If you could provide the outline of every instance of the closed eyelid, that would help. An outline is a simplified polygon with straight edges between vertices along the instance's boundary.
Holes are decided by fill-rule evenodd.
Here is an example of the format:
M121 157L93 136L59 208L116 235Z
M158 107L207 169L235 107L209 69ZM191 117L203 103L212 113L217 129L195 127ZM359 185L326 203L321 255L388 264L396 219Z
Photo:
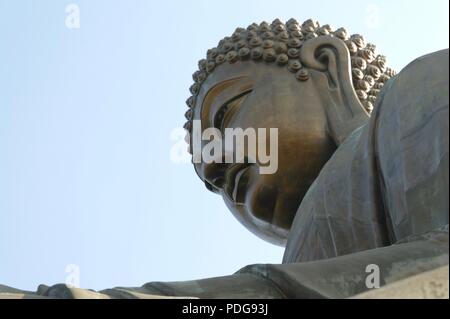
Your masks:
M201 109L201 116L202 124L207 125L203 127L209 127L213 126L214 115L222 106L231 101L243 93L248 91L253 87L248 81L246 77L240 77L234 79L223 82L212 88L207 94L204 99Z
M229 114L234 114L237 109L242 103L249 94L254 90L249 89L233 97L217 109L212 116L212 122L214 127L222 131L227 118Z

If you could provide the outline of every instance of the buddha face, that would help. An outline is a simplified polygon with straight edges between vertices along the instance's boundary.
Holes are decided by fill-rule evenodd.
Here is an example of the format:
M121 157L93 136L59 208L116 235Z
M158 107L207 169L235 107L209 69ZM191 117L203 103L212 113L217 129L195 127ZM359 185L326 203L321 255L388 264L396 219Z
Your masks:
M209 190L221 195L231 212L249 230L265 240L278 245L284 245L297 210L305 194L321 170L336 148L335 144L327 132L327 120L324 108L327 92L323 88L327 87L327 77L319 72L310 71L308 80L300 82L293 74L275 64L268 64L245 61L232 64L226 63L217 67L201 86L194 110L194 120L200 120L202 129L215 127L223 132L225 128L236 129L266 129L266 133L272 128L278 129L278 169L272 174L261 174L259 160L254 163L209 163L203 162L194 164L197 173ZM246 153L245 158L258 158L257 154ZM269 132L266 137L266 147L270 148ZM252 152L249 147L246 152Z

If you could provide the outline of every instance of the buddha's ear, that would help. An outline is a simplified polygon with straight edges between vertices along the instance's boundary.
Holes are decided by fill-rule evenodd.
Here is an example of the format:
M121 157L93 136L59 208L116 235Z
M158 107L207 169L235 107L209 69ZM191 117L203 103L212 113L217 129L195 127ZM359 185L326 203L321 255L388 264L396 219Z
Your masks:
M367 122L369 116L360 102L353 87L351 71L351 63L350 54L344 42L337 38L329 36L322 36L305 41L300 51L300 60L305 67L322 72L328 77L328 90L330 91L334 105L327 109L328 120L331 134L337 145L340 145L347 136L355 129L361 126Z

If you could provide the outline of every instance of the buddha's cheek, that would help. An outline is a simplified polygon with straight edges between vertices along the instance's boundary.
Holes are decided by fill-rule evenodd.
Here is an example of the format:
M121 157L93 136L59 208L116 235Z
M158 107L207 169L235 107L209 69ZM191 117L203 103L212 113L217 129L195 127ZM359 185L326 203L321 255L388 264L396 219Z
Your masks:
M276 206L274 210L273 224L278 227L288 230L290 229L294 218L299 207L301 202L301 196L295 191L291 192L283 192L278 196Z
M256 218L262 221L270 223L272 222L275 207L277 202L278 192L277 188L275 186L265 183L261 183L259 182L252 186L247 193L245 204L248 209L250 214Z

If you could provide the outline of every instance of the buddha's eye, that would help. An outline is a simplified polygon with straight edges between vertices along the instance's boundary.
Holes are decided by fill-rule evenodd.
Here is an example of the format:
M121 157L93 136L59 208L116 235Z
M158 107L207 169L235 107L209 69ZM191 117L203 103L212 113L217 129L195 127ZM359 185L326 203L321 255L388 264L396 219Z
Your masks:
M232 115L236 112L249 93L253 90L247 90L232 99L220 107L215 114L213 120L213 126L221 131L223 131Z

